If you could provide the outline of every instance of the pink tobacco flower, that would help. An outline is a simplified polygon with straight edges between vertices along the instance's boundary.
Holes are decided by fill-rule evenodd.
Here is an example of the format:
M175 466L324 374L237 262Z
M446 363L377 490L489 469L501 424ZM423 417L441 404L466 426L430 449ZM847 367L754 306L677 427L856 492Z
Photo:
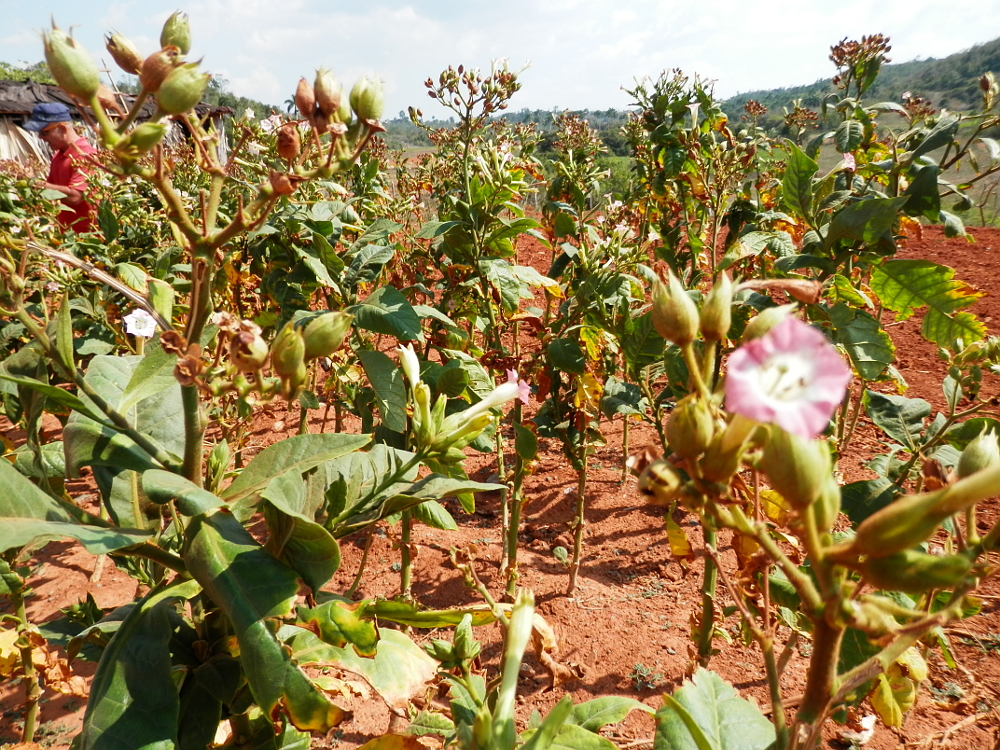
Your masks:
M511 369L507 371L508 383L516 384L518 388L517 396L524 405L528 405L530 400L530 394L531 392L529 383L523 380L519 380L517 370Z
M796 318L788 316L761 337L747 343L732 353L729 359L725 387L725 405L727 410L762 423L774 423L786 431L806 439L813 439L826 428L833 413L841 402L852 377L851 371L822 333Z

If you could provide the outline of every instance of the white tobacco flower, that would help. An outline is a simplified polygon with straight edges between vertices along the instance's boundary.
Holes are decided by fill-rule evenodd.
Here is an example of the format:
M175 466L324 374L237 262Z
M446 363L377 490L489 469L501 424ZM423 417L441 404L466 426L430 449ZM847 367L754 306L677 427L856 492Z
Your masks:
M136 336L144 338L150 338L155 335L156 329L156 322L152 315L140 308L137 308L123 318L127 333Z
M245 110L243 114L244 119L251 120L255 120L256 118L255 113L253 109L248 107Z
M413 349L412 345L398 347L400 354L400 363L405 375L411 384L411 388L415 388L417 384L421 381L420 374L420 365L418 356Z

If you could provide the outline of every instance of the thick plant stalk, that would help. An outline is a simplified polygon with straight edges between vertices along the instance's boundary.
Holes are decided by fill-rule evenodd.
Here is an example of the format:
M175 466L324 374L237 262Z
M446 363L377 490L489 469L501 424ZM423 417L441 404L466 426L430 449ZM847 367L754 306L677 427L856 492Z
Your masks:
M506 470L504 455L504 444L501 427L498 423L495 438L496 459L498 476L498 482L501 486L500 494L501 514L501 535L504 540L508 539L511 522L511 494L505 480ZM502 546L500 569L505 571L509 564L509 548L505 542Z
M36 729L40 698L42 691L38 673L33 662L32 647L30 643L19 648L19 656L25 688L24 715L24 727L22 733L22 743L32 743ZM18 629L23 632L29 628L30 624L26 614L23 594L24 586L20 576L11 569L7 561L0 557L0 577L8 590L8 594L14 606Z
M401 557L400 580L400 588L402 597L407 600L412 599L412 562L410 550L412 519L409 509L401 512Z
M702 588L702 613L698 647L698 660L700 666L707 667L712 654L712 646L715 624L715 603L718 575L718 567L714 557L706 554ZM706 549L714 549L716 544L716 531L710 530L707 526L703 526L703 537Z
M575 526L573 554L567 589L567 596L573 596L575 589L582 556L583 539L585 527L585 497L587 474L587 451L585 442L581 449L583 454L581 468L578 472L578 479Z
M807 673L807 682L802 703L796 717L796 726L814 726L824 718L836 686L837 676L837 667L841 643L846 628L831 626L824 618L814 619L813 649ZM802 746L804 750L810 750L812 743ZM798 742L797 736L793 735L793 742Z
M506 529L505 548L506 565L502 568L506 571L506 600L513 602L516 592L519 575L517 569L518 535L524 500L522 487L524 474L524 461L520 454L515 450L515 462L513 476L512 498L510 504L510 519ZM513 412L513 419L515 426L520 425L522 418L522 405L520 400L515 400Z

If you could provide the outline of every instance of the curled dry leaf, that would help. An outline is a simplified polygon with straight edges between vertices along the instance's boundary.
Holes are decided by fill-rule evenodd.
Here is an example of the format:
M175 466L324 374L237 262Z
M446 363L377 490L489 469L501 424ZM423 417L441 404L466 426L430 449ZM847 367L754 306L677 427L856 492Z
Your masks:
M575 669L556 660L559 651L558 642L554 631L544 618L536 612L533 616L532 643L536 658L549 674L551 679L551 683L549 689L553 689L564 683L581 678L583 676L578 667Z

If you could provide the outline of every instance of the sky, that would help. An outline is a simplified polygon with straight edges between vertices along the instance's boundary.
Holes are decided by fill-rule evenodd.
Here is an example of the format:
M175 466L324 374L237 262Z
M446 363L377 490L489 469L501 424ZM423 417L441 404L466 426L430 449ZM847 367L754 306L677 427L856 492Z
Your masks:
M842 39L882 32L891 38L893 62L944 56L1000 36L1000 0L773 0L755 3L744 0L545 0L365 0L349 2L314 0L207 0L187 6L156 0L0 0L0 61L17 64L42 59L41 31L50 27L50 17L76 37L97 61L112 66L115 79L124 78L104 49L103 34L113 28L131 38L144 56L156 50L163 21L177 8L190 14L193 43L190 59L204 58L204 69L225 77L233 93L279 106L292 96L300 76L312 80L318 67L330 68L348 88L361 75L376 76L384 82L387 118L416 105L430 118L444 113L427 95L422 82L450 65L489 69L494 60L506 59L512 70L521 70L522 89L513 97L509 109L624 109L632 103L627 91L638 80L675 68L713 80L719 98L751 90L808 84L834 74L828 48Z

